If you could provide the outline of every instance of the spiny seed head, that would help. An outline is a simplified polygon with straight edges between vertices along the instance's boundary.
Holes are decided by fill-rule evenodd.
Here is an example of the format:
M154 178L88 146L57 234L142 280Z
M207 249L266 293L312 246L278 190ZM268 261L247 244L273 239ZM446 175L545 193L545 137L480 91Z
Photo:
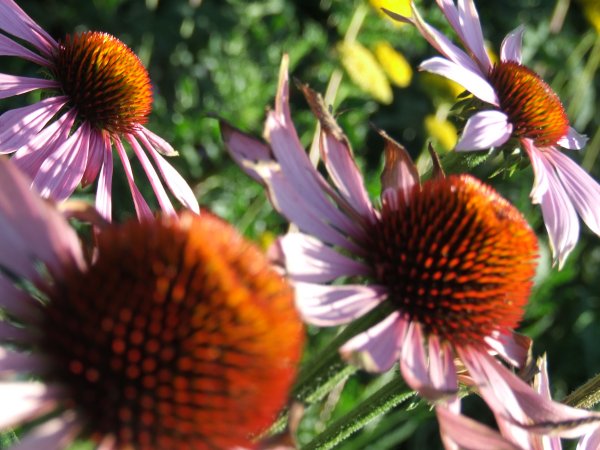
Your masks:
M119 448L209 449L241 446L252 447L249 436L258 433L271 423L285 402L301 352L303 329L293 305L291 289L283 279L269 267L265 257L224 222L207 213L200 215L184 214L179 220L165 217L154 222L132 222L110 228L99 235L97 258L85 272L75 269L61 280L57 280L47 302L41 349L55 363L47 377L66 386L70 404L85 418L89 435L98 439L108 435L115 436Z
M420 322L428 334L434 334L456 345L479 343L494 330L503 331L513 329L520 320L529 295L536 266L537 244L535 235L519 212L493 190L469 175L461 175L428 181L412 189L406 202L403 192L399 192L399 205L396 210L384 205L380 220L373 231L372 260L378 282L388 287L389 299L408 319Z
M61 42L55 55L51 69L56 80L60 82L63 92L70 100L71 106L76 109L81 120L89 122L93 127L113 133L128 133L134 131L137 126L145 124L152 107L152 89L149 75L140 60L131 49L118 39L106 33L98 32L85 32L68 36Z
M495 90L499 99L501 109L508 117L513 127L514 136L532 139L537 146L544 147L554 145L568 132L569 122L559 97L537 74L528 68L516 62L510 61L496 63L490 73L489 79Z

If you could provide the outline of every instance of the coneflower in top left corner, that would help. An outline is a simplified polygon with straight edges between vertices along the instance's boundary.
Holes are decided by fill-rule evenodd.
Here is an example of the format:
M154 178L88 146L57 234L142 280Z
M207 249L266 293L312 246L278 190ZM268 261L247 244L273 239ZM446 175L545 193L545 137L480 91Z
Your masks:
M58 41L54 39L22 10L13 0L0 0L0 56L13 56L30 61L42 67L47 76L43 78L26 77L0 73L0 98L6 98L37 90L44 91L41 100L30 105L7 111L0 116L0 154L14 154L12 161L32 179L32 184L42 196L61 201L69 197L79 185L86 186L98 179L96 201L96 208L109 221L112 215L112 201L113 147L117 151L124 168L138 217L150 217L152 212L135 183L130 163L123 143L129 144L149 179L159 204L165 212L174 214L174 209L156 169L171 192L184 206L195 212L199 211L198 203L192 190L184 179L161 155L172 156L178 154L169 143L144 126L152 109L153 96L151 83L147 70L133 51L118 39L108 33L89 31L68 35Z

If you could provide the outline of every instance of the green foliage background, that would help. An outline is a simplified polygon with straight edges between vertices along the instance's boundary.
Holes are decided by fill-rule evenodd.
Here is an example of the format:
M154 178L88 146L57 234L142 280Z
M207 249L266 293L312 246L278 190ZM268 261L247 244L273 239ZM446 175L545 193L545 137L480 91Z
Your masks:
M155 103L148 127L175 145L182 157L171 160L193 187L202 205L235 224L246 236L261 242L286 230L285 222L271 209L260 187L242 174L225 153L214 114L251 133L261 135L265 109L272 104L281 54L290 53L292 76L323 92L332 72L341 66L334 45L341 40L357 7L366 0L316 0L296 1L274 0L20 0L21 7L56 38L75 31L96 30L110 32L129 45L145 62L154 84ZM520 330L535 339L535 353L547 352L554 397L559 399L600 370L600 240L582 225L581 240L562 271L550 267L547 239L538 208L529 203L532 172L529 166L509 179L499 177L489 180L522 211L539 233L542 253L536 288ZM600 82L592 56L600 52L598 35L583 16L580 3L571 3L560 32L550 32L550 21L557 3L553 0L505 0L501 2L479 2L478 6L486 37L497 52L504 35L522 23L526 26L524 61L544 77L561 96L574 126L592 138L584 153L571 155L600 179L600 170L596 160L600 147L597 89ZM423 124L424 116L433 113L436 100L418 73L407 89L394 89L393 104L380 105L344 77L335 105L341 125L347 132L374 198L378 193L378 179L382 161L382 144L369 123L386 130L418 157L428 140ZM436 421L426 405L409 398L337 446L341 449L440 448ZM320 432L352 410L392 377L391 373L379 377L357 371L322 400L309 407L299 430L300 443L307 444ZM357 39L366 46L385 39L408 58L414 68L433 51L412 27L395 27L370 10ZM302 141L309 147L315 123L297 89L292 92L292 109ZM115 170L115 218L120 221L134 214L124 176L117 166ZM306 361L335 336L336 330L309 330L311 338ZM38 75L36 67L14 59L0 59L1 72ZM438 28L449 31L432 0L419 2L428 21ZM475 399L468 399L466 410L481 417L482 405ZM497 168L491 162L476 169L478 176L486 178ZM153 196L138 165L138 184L150 199ZM0 112L21 103L24 99L13 99L0 102ZM92 197L92 189L79 193L81 197Z

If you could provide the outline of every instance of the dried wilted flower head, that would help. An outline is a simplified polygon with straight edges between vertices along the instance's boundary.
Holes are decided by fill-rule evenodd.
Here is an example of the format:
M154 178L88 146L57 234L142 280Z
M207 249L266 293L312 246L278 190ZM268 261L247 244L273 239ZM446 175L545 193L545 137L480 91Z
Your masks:
M58 213L27 189L28 183L7 160L0 160L0 266L1 310L7 315L0 323L0 430L37 420L38 424L22 438L32 448L63 448L76 437L93 439L103 448L190 448L194 449L252 447L251 439L266 428L285 404L302 349L303 328L293 304L291 287L272 269L260 251L236 233L228 224L208 213L197 215L187 212L180 215L110 226L98 234L94 261L85 261L76 235ZM28 374L38 381L23 381Z

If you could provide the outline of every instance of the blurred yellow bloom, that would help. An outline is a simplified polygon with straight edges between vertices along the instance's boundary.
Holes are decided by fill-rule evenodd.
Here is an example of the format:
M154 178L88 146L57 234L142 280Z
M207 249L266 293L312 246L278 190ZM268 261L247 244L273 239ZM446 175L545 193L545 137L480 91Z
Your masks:
M340 55L342 64L350 77L355 84L378 101L385 104L391 103L393 99L393 93L389 82L383 70L372 53L364 46L356 42L351 43L345 42L340 42L337 47Z
M596 0L579 0L581 5L585 16L590 23L595 29L597 33L600 33L600 3Z
M374 52L381 66L392 82L399 87L405 87L409 85L412 79L413 72L409 63L403 55L397 51L386 41L380 41L375 46Z
M441 119L434 115L429 115L425 117L424 123L427 134L445 151L450 151L455 147L458 135L456 127L452 123L445 119Z
M395 20L391 18L381 10L384 8L395 13L402 15L406 17L411 17L412 13L410 5L410 0L369 0L369 2L374 9L383 17L396 26L401 26L405 24Z

